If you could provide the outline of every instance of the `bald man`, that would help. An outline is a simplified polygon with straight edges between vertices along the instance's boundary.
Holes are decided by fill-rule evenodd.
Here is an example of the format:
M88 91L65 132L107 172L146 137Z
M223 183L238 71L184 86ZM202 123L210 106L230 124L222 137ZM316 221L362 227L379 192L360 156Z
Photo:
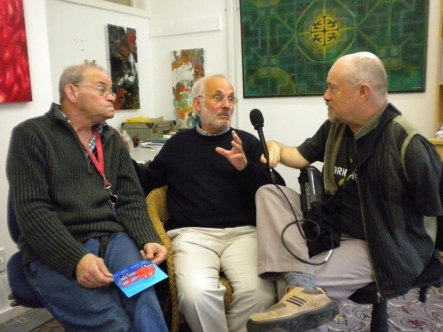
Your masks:
M285 235L287 249L280 239L283 229L295 219L303 220L299 194L288 188L280 188L295 206L294 213L276 186L263 186L257 193L258 270L260 277L266 280L285 280L286 293L280 302L264 312L252 314L247 325L248 331L274 330L295 332L308 330L327 331L326 323L334 318L339 311L335 301L344 300L358 289L374 281L381 299L392 298L406 292L430 260L434 245L424 226L424 216L436 216L443 213L438 192L442 165L440 158L434 146L414 129L394 106L388 102L388 84L386 72L380 59L372 53L362 52L343 56L332 65L327 78L327 89L323 97L328 108L328 118L314 136L297 147L289 147L275 141L267 142L270 166L275 167L279 163L300 170L317 161L323 162L323 180L326 194L333 195L338 191L339 203L334 221L340 230L340 246L334 250L329 260L324 264L328 251L310 257L305 239L296 226L291 227ZM353 161L360 159L363 151L371 153L355 171L348 172Z

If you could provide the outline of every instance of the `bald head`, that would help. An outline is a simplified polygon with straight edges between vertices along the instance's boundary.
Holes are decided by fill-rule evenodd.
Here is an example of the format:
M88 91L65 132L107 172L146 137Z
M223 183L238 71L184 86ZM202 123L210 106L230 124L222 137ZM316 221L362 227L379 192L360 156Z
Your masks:
M357 85L362 83L366 83L370 85L378 98L386 99L387 97L388 81L386 72L382 62L377 56L369 52L359 52L356 53L345 55L337 60L334 65L340 66L344 73L351 85Z
M379 58L373 54L368 52L361 52L343 56L336 61L329 71L327 81L328 87L323 97L327 104L328 108L328 117L330 121L349 125L351 129L354 133L358 132L387 102L387 76L383 65Z

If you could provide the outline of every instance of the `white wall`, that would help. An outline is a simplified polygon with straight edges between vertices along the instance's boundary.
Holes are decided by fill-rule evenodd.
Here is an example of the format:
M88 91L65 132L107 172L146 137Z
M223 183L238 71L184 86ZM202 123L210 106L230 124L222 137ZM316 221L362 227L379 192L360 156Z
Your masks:
M0 163L4 171L5 168L7 151L12 128L17 124L25 119L39 115L47 110L52 99L50 92L51 91L50 66L47 36L45 2L44 0L24 0L24 8L30 70L32 94L33 101L28 103L22 103L0 104L0 140L3 142L0 147ZM8 187L5 172L0 172L0 208L0 246L5 248L5 255L7 260L16 250L16 246L9 237L6 221L6 207ZM14 313L8 309L9 301L5 298L9 294L4 294L0 290L0 317L7 319Z
M187 49L204 48L205 56L205 74L226 74L228 69L227 52L228 54L226 32L227 34L225 7L226 0L195 0L191 1L187 0L182 1L166 0L158 1L154 0L151 4L153 29L160 26L170 23L175 27L185 20L193 20L190 22L199 24L199 20L212 17L221 21L221 30L215 31L186 34L181 34L169 35L161 37L154 37L151 39L153 54L153 76L155 81L154 90L154 94L157 98L154 101L156 116L163 115L165 119L175 119L172 98L172 75L171 71L172 51ZM180 33L180 28L175 31Z
M104 37L104 24L119 25L136 29L139 58L139 67L142 109L138 111L119 111L110 124L118 127L126 118L140 115L172 119L174 115L172 106L170 65L171 61L171 51L176 50L203 47L206 52L206 74L223 73L233 82L240 100L236 110L235 127L255 133L249 119L250 109L259 108L265 117L265 136L267 140L277 140L290 145L298 145L306 138L312 136L319 126L326 118L326 108L321 97L299 97L242 99L242 65L241 60L238 0L144 0L148 14L135 11L116 12L117 5L109 3L105 8L87 6L83 3L97 4L99 0L24 0L25 16L30 64L33 101L28 103L0 104L0 139L4 142L0 147L0 162L5 167L8 144L12 128L18 123L28 118L40 115L47 111L51 102L58 101L57 82L62 69L71 64L81 63L84 59L93 60L106 67L106 41ZM428 137L434 137L434 110L436 106L438 51L441 44L439 26L440 1L430 0L426 92L409 94L392 94L389 99ZM151 28L189 20L195 24L209 17L220 18L221 29L203 32L172 35L149 38ZM6 204L8 185L4 171L0 173L0 230L0 247L6 248L6 258L10 257L17 249L9 237L6 224ZM0 284L0 322L4 321L14 313L8 306ZM290 187L297 188L297 172L283 167L278 167Z
M100 5L106 8L124 8L124 6L96 0L45 0L49 19L47 20L50 58L51 62L51 76L53 83L52 92L53 100L58 103L58 80L63 69L69 65L83 63L84 60L95 60L97 64L109 70L107 51L107 35L104 28L109 24L136 29L137 39L138 64L141 110L123 110L117 111L112 124L118 127L127 118L139 116L153 116L153 88L154 82L152 78L152 49L149 37L150 22L149 13L131 8L130 13L124 13L113 10L91 6L91 4Z

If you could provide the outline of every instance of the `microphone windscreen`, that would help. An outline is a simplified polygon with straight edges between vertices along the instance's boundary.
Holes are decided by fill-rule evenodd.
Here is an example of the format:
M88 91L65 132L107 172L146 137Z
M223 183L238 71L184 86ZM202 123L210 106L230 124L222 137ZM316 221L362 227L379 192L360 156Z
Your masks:
M250 113L250 118L251 122L254 127L257 125L263 125L264 123L264 119L263 115L259 109L252 109Z

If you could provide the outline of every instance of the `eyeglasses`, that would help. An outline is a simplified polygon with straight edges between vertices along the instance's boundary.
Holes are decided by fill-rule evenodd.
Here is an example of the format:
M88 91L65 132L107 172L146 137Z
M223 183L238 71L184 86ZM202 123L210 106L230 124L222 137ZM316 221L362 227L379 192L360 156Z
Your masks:
M92 88L98 91L99 95L103 97L107 97L110 93L111 96L115 98L116 95L115 94L111 89L106 89L100 86L87 86L74 84L74 86L78 87L91 88Z
M238 100L237 98L232 96L226 97L224 97L220 95L215 95L217 96L211 97L209 98L214 100L216 104L221 104L225 102L226 99L231 106L235 106L237 104ZM199 96L200 98L204 98L204 96Z

